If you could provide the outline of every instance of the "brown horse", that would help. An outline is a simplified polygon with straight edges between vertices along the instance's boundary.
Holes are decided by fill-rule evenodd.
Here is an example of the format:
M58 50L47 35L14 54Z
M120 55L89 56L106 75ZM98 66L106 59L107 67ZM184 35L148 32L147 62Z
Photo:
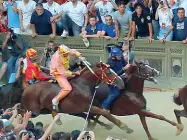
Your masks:
M164 116L155 114L146 110L146 100L143 95L144 80L147 80L156 82L154 78L155 74L155 69L151 68L148 64L141 63L143 64L136 63L132 68L129 77L130 77L126 84L126 90L121 90L121 97L116 100L111 109L111 114L117 115L120 116L124 116L138 114L139 116L144 129L145 130L149 140L155 140L151 135L149 131L147 126L145 117L148 117L157 119L165 121L171 124L172 125L177 127L177 134L181 133L183 129L183 126L167 119ZM109 92L109 87L108 89L106 85L103 85L98 89L96 98L101 101L105 98L106 98ZM92 123L92 129L96 124L97 123ZM105 124L101 124L104 125L106 128ZM97 116L98 120L99 116Z
M174 112L176 117L179 124L182 124L180 117L184 117L187 118L187 85L186 85L181 89L179 90L177 94L174 94L173 99L174 103L180 106L181 105L183 105L184 109L182 110L176 110L175 108ZM178 136L180 133L177 133Z

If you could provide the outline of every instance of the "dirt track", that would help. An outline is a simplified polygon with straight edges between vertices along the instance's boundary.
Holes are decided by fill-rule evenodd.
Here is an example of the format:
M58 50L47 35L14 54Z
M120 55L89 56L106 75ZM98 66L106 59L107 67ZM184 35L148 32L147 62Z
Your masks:
M135 116L122 117L118 117L131 128L135 131L133 133L129 135L115 126L112 130L108 131L101 127L101 126L97 125L94 131L96 136L96 140L105 140L109 135L115 138L118 138L130 140L147 140L147 137L145 132L137 115L133 115ZM171 92L145 92L144 94L147 100L148 106L151 110L151 111L155 113L164 115L168 119L176 121L176 119L174 115L173 110L178 108L179 110L183 106L179 107L172 102L172 97L173 93ZM157 138L160 140L187 140L187 117L185 120L183 117L182 121L184 125L184 129L181 135L179 136L175 136L176 130L176 128L165 122L160 121L158 120L147 118L147 122L150 132L151 133L153 137ZM59 126L55 126L55 131L59 131L70 132L73 130L77 129L82 130L82 128L84 124L84 120L80 118L72 117L71 116L62 114L61 118L63 122L63 125ZM46 116L41 116L36 119L33 119L34 122L39 121L41 121L46 124L50 122L51 122L52 117L49 115L44 115ZM108 121L103 118L100 119L104 121L104 122L109 123Z

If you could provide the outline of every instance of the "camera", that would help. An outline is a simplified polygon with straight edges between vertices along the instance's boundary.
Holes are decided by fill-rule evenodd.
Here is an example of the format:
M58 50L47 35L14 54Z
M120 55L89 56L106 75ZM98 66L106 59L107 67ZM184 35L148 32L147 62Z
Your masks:
M160 1L160 5L164 5L164 1Z
M84 137L81 139L86 140L91 140L91 136L89 132L85 132Z
M32 132L28 131L27 131L25 132L24 132L21 134L21 139L22 137L22 136L29 135L29 138L32 138Z
M13 30L10 28L9 27L8 32L12 33L10 35L10 40L14 41L17 37Z

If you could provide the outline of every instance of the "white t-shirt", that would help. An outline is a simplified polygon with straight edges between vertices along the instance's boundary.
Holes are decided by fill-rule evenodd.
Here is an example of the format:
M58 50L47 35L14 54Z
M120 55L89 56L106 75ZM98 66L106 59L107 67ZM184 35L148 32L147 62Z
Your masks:
M67 13L73 22L75 22L77 25L82 26L83 26L84 22L84 13L85 15L88 11L88 10L85 4L79 1L78 2L76 7L73 7L73 3L71 2L67 2L64 6L63 4L63 9L62 9L64 13Z
M49 11L50 11L53 16L57 15L61 10L61 8L59 4L55 2L52 2L54 3L50 6L49 7L48 3L44 3L43 5L44 9L48 10Z
M31 16L35 9L36 3L36 2L32 0L28 0L30 1L26 4L25 5L23 1L21 1L18 3L18 7L16 7L20 10L21 10L23 18L23 25L27 25L31 23L30 22Z
M179 7L183 7L185 10L185 16L187 16L187 0L180 0L179 5Z
M170 8L173 9L177 9L179 7L179 3L178 0L174 0L175 4L174 2L174 5L171 6L170 4L170 0L167 0L167 2Z
M160 11L162 10L160 8L158 11L159 23L161 28L163 23L165 24L165 27L168 27L172 25L172 19L170 18L168 9L164 11ZM172 9L170 9L171 14L173 15Z
M97 10L98 8L100 16L103 23L105 23L105 16L107 15L111 15L113 18L114 9L113 5L109 2L107 2L104 6L103 3L104 2L100 1L96 3L95 6Z

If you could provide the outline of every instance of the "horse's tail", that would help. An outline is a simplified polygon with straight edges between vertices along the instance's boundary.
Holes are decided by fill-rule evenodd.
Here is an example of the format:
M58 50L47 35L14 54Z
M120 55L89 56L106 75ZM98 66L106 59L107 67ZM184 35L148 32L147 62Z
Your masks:
M173 102L178 105L180 105L178 106L182 105L181 99L180 98L180 94L179 93L175 93L173 96Z

